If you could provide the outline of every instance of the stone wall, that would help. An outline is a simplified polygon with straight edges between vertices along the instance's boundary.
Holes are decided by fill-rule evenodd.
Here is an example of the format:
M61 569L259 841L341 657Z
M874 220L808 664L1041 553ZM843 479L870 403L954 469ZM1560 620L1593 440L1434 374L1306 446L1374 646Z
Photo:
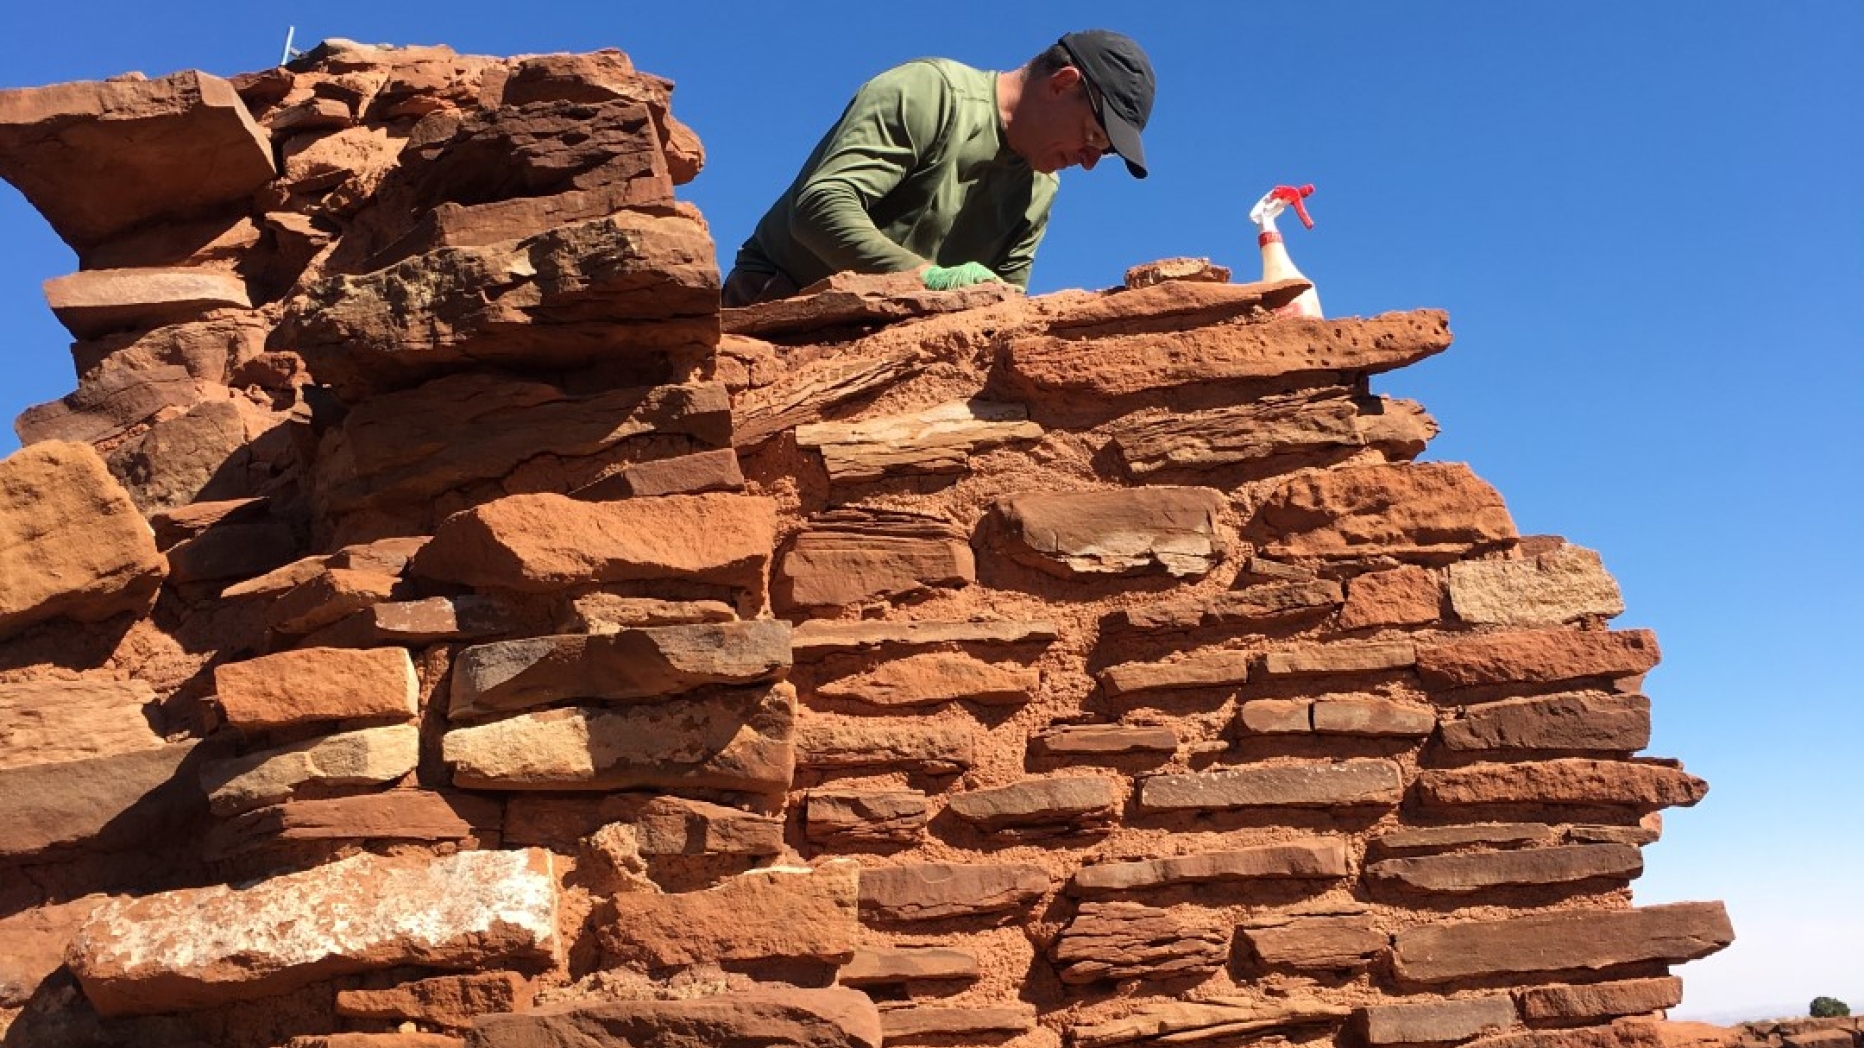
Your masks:
M0 464L0 1016L16 1045L988 1044L1101 1046L1266 1043L1572 1048L1678 1040L1661 1016L1682 991L1670 968L1733 940L1719 903L1634 906L1630 890L1663 808L1699 801L1707 785L1647 746L1655 637L1606 625L1624 606L1598 555L1551 536L1519 536L1501 496L1462 464L1415 461L1437 429L1421 405L1373 393L1371 377L1448 349L1449 319L1434 309L1322 321L1277 313L1305 284L1233 284L1219 268L1183 259L1134 267L1123 287L1028 298L1002 286L929 294L910 278L841 276L788 303L720 312L711 234L674 192L703 166L700 144L668 111L671 86L614 52L501 60L330 43L289 67L223 81L200 73L0 92L0 168L79 254L80 272L48 282L49 303L74 336L77 391L20 417L22 451Z

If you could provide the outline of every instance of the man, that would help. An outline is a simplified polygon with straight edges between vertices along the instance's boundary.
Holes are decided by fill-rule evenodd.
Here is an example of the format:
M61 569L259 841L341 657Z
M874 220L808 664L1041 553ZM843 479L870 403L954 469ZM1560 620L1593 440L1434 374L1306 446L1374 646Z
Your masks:
M1150 117L1155 87L1151 63L1135 41L1115 32L1092 30L1069 34L1017 71L989 72L942 59L919 59L891 69L864 85L739 251L721 297L728 308L786 297L836 272L920 272L927 287L943 290L998 278L1026 288L1036 248L1043 237L1061 169L1077 165L1090 171L1106 152L1119 154L1134 177L1147 176L1140 134Z

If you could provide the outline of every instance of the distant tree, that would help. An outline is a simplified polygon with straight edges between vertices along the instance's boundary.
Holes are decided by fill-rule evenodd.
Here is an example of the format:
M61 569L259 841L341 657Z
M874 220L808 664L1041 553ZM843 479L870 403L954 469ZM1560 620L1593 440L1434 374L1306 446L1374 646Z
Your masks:
M1851 1014L1849 1007L1845 1002L1829 996L1819 996L1812 1000L1809 1010L1811 1016L1817 1018L1846 1017Z

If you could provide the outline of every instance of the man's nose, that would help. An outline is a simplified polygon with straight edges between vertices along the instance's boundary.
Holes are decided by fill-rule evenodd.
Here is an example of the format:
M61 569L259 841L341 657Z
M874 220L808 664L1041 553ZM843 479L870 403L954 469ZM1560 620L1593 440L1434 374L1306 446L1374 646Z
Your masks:
M1083 157L1080 165L1083 170L1090 171L1096 166L1104 151L1090 145L1084 150Z

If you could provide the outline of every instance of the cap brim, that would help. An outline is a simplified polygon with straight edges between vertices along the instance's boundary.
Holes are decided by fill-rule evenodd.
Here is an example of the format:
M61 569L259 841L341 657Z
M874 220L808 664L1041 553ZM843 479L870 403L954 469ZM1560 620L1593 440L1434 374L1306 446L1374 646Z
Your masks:
M1130 174L1136 178L1147 178L1147 168L1139 130L1109 108L1102 108L1103 124L1113 150L1125 161Z

